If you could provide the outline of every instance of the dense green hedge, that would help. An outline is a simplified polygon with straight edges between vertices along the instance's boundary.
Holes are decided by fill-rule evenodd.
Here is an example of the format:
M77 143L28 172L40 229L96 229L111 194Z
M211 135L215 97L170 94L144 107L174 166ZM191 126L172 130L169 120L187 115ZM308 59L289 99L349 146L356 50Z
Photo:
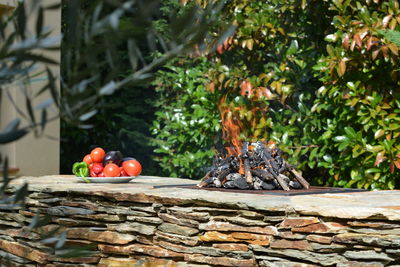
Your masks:
M291 162L297 164L314 184L375 189L399 187L398 177L400 165L400 105L398 71L398 47L382 36L383 31L389 28L396 29L400 20L399 5L397 1L301 1L285 1L281 0L259 1L228 1L225 10L225 20L229 20L238 25L237 32L213 53L201 59L186 58L160 73L158 111L154 129L158 156L163 168L172 174L194 178L201 177L201 166L210 166L213 147L225 145L216 132L221 115L214 111L231 108L231 114L245 125L240 138L250 140L273 140L285 151ZM196 104L208 111L201 127L187 127L187 123L202 116L190 104ZM197 88L202 96L193 95L189 88ZM201 141L191 137L203 136Z
M166 70L160 72L155 83L157 87L158 99L154 104L157 108L156 119L153 123L153 133L156 137L152 143L158 148L154 151L160 156L156 158L163 169L170 176L181 176L195 178L205 172L215 154L212 148L218 144L220 132L220 123L216 97L208 92L205 86L209 80L204 75L212 65L205 59L195 59L187 63L174 62L167 66Z
M322 56L314 67L324 85L318 90L312 111L318 122L316 129L321 135L316 141L320 146L312 155L326 154L326 159L318 165L328 170L330 175L329 183L347 186L354 186L366 188L387 188L392 189L400 185L398 180L400 164L400 100L398 66L398 47L381 36L381 31L389 28L395 29L400 19L399 2L392 1L372 1L366 5L363 1L352 1L336 2L330 6L335 15L332 21L334 29L327 38L326 54Z

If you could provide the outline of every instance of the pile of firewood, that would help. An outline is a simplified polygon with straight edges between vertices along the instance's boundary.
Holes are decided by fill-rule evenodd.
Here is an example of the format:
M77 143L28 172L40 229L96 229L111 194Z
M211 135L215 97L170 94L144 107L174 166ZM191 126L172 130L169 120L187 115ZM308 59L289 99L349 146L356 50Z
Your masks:
M282 151L275 146L270 147L260 141L255 143L244 142L241 152L237 156L233 155L224 157L219 155L211 170L203 177L197 187L213 187L230 189L269 190L274 190L309 189L309 183L295 170L293 166L286 162L282 155Z

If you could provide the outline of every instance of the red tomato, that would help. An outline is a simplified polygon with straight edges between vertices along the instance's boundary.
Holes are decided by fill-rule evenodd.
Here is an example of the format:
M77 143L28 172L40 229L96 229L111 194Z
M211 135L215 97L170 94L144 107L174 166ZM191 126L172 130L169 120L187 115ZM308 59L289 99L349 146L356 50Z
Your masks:
M87 156L86 154L82 161L87 163L89 167L93 162L93 161L90 155L91 154L87 154Z
M97 177L97 174L92 170L90 170L90 176L93 177Z
M142 169L142 167L138 160L129 160L123 162L122 166L126 173L131 176L137 176L141 173Z
M113 163L109 163L104 167L103 172L106 177L119 177L120 175L120 167L117 165Z
M101 173L103 171L103 167L102 163L93 163L92 167L91 165L91 170L97 174Z
M128 176L128 175L123 168L124 167L120 167L120 176L124 176L122 177Z
M104 173L102 172L100 173L99 173L97 177L105 177Z
M93 162L102 162L104 157L106 153L105 152L102 148L98 147L94 149L93 149L90 154L91 158Z

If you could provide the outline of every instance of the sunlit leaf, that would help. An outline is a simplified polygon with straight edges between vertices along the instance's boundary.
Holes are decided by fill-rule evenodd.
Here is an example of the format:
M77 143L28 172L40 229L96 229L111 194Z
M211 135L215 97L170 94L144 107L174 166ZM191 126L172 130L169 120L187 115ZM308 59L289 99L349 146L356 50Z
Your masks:
M383 27L384 28L385 28L389 25L388 24L392 17L391 13L390 15L385 16L382 21Z
M350 140L345 136L337 136L332 139L337 142L342 142Z
M332 163L333 162L332 157L331 155L327 154L326 153L323 157L323 159L327 162Z
M390 173L393 174L395 170L395 165L396 164L392 163L390 165Z
M396 45L392 44L388 44L388 47L393 54L397 56L398 54L398 47Z
M375 166L377 166L388 158L385 157L385 151L382 151L378 153L376 157L376 159L374 165Z
M355 42L357 46L361 48L362 46L362 42L361 38L359 34L355 34L353 37L353 39Z
M339 63L338 68L338 72L339 76L343 76L345 74L346 70L346 61L342 59Z
M366 144L366 150L370 152L379 152L383 150L385 148L381 145L372 146L368 144L367 146Z
M330 34L324 37L326 38L324 40L328 42L336 42L337 38L337 35L335 34Z
M342 44L345 49L348 49L349 47L349 34L345 34L342 41Z
M395 164L396 168L400 169L400 159L398 159L392 162Z
M353 138L351 139L355 139L357 138L357 134L353 128L351 127L345 127L344 129L348 137Z
M373 173L378 173L382 172L382 170L378 168L372 168L368 169L364 172L368 174Z
M385 131L384 133L384 130L380 129L376 131L374 135L375 139L377 139L383 135L384 135Z

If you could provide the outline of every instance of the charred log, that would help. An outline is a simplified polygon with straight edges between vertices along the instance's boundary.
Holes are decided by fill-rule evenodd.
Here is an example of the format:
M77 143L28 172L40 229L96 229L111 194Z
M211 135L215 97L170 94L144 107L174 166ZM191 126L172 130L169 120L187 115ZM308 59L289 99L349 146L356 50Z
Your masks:
M249 161L249 159L245 158L243 161L244 174L247 182L248 184L252 184L253 180L253 178L251 172Z
M288 183L289 183L289 178L286 176L282 174L279 174L276 178L276 179L280 186L283 190L288 191L290 190Z
M309 189L309 184L295 169L291 169L290 172L292 172L295 176L296 180L306 189Z

